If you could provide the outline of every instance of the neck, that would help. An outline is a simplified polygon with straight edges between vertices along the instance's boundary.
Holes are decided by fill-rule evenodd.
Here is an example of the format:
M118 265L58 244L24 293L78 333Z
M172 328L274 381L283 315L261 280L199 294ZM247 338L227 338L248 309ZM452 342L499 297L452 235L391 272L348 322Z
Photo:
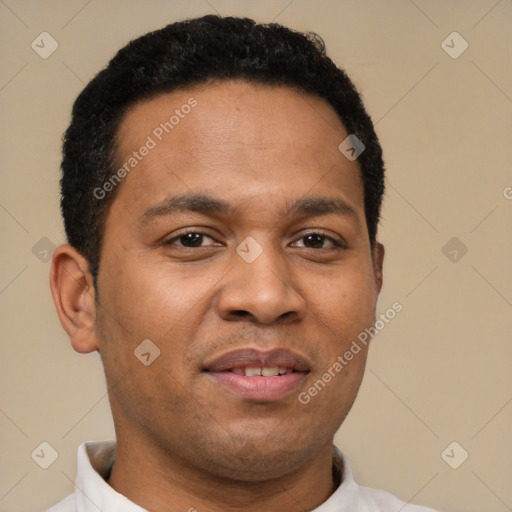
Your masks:
M135 443L124 442L118 436L118 445L116 458L108 483L115 490L150 512L195 512L228 512L235 511L254 512L264 510L271 512L296 512L315 509L332 494L339 482L333 481L332 452L332 444L328 444L316 455L302 466L270 479L254 481L230 479L218 476L212 472L185 463L155 447L148 446L139 440Z

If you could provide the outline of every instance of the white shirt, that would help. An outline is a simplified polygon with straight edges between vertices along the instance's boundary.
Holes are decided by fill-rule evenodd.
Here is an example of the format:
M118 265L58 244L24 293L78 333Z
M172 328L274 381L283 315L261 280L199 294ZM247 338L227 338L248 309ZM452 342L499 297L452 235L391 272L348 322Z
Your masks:
M75 492L46 511L49 512L108 512L148 512L113 489L104 479L109 474L115 458L116 446L116 441L96 441L81 444L78 449L77 474L75 486ZM334 446L334 470L339 472L342 467L343 480L334 493L321 505L311 512L437 512L432 509L420 506L408 504L400 500L386 491L360 486L354 481L350 461Z

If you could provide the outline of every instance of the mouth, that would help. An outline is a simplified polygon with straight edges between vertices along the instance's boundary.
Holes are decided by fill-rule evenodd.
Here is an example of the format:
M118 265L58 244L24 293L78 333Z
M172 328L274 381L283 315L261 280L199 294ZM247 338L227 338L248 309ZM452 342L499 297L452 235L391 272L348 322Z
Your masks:
M276 349L264 352L253 349L242 349L225 354L206 365L203 371L208 377L213 379L215 384L219 385L231 393L245 399L260 402L265 402L279 400L284 398L299 388L306 376L310 371L310 365L304 358L290 351L283 349Z

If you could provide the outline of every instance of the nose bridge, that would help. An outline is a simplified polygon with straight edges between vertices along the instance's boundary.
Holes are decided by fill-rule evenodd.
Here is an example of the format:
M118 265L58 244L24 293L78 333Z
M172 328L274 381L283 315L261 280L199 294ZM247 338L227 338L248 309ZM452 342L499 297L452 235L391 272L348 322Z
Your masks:
M271 242L261 243L248 237L237 248L232 260L232 270L229 274L229 279L221 291L219 299L219 313L226 319L238 318L248 316L261 323L270 323L282 316L295 317L303 314L305 307L304 300L294 286L293 274L285 257L278 248L272 246Z
M278 250L269 241L263 246L253 239L241 243L237 249L237 256L234 260L235 269L235 273L244 285L248 292L260 296L261 299L265 298L267 294L271 294L276 299L287 292L290 292L290 271Z
M280 255L276 249L267 244L264 250L262 249L261 254L251 262L244 260L238 262L240 271L253 289L254 292L260 289L263 291L269 286L280 290L287 289L291 285L286 281L289 281L289 269L284 261L284 258Z

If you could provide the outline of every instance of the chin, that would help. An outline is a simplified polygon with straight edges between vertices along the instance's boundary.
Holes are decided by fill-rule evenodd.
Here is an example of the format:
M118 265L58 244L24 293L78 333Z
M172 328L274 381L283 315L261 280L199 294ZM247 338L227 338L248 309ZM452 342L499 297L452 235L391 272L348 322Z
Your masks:
M211 443L203 454L203 460L207 463L209 470L218 476L235 481L260 482L280 477L300 467L316 453L319 449L315 442L304 440L292 435L285 439L281 436L274 436L267 434L263 436L245 435L239 433L221 443ZM210 451L215 446L215 452Z

